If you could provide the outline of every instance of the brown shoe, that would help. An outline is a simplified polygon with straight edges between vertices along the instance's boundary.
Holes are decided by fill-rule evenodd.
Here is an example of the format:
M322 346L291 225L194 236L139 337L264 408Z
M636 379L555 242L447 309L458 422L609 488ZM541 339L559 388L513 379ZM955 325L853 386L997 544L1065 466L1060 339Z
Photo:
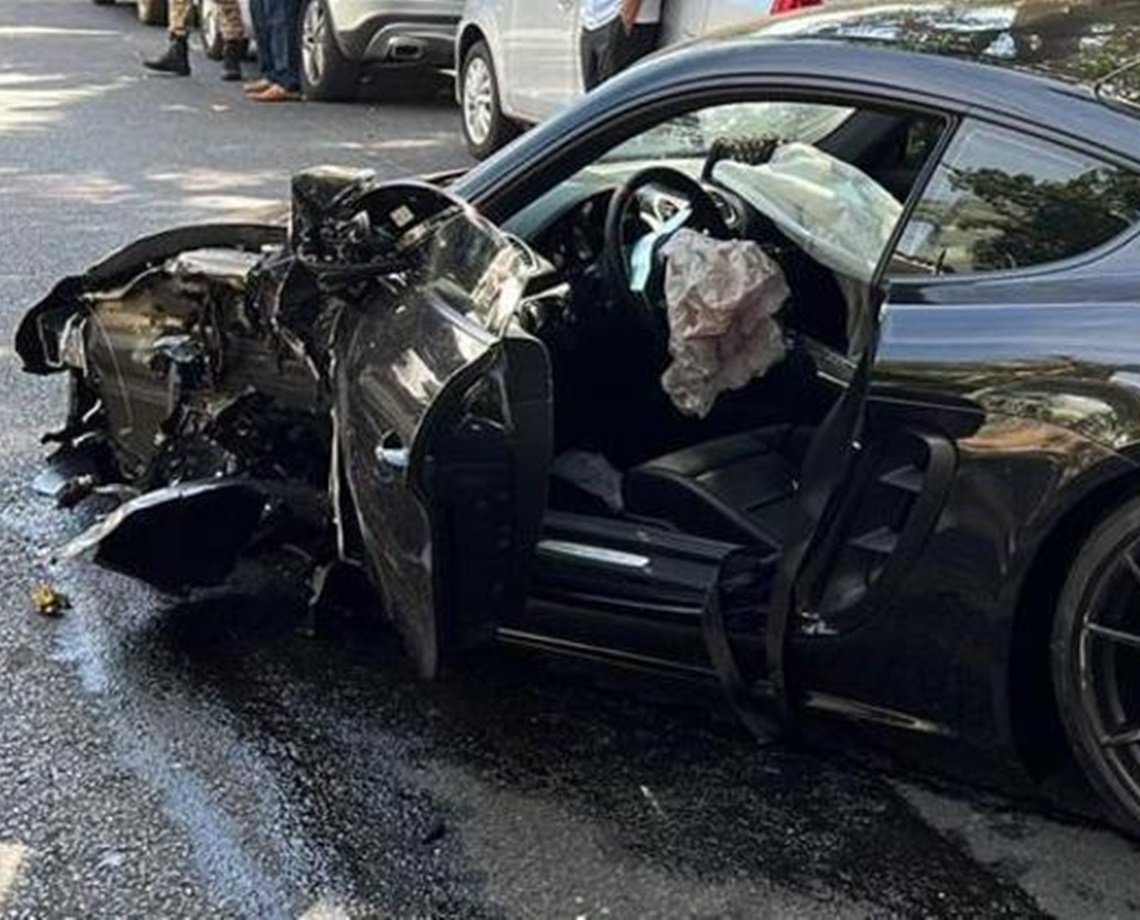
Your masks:
M265 78L261 78L251 82L247 82L243 84L243 91L248 94L255 94L263 92L273 86L272 82Z
M273 84L262 92L250 95L248 98L255 102L274 103L300 101L301 97L300 93L289 90L277 84Z

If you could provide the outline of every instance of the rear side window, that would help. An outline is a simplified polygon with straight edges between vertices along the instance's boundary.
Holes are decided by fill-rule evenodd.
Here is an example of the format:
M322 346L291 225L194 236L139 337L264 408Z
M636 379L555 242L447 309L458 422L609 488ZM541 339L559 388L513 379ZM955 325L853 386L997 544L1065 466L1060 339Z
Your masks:
M965 122L935 172L901 238L890 268L893 274L991 272L1037 266L1083 254L1111 240L1140 220L1140 176L1082 153L991 126Z

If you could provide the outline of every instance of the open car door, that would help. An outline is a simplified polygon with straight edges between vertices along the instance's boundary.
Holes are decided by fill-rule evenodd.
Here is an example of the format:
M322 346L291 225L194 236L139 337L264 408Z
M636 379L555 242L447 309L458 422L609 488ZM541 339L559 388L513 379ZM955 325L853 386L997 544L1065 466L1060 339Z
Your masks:
M769 737L796 720L804 689L794 653L796 642L813 636L832 637L857 627L894 593L936 528L953 481L958 459L951 438L929 422L935 414L916 406L877 402L873 380L882 295L875 291L864 326L871 330L856 364L841 369L821 361L817 370L842 385L837 399L812 436L803 461L786 541L780 549L747 546L725 558L706 602L703 627L709 655L738 713L756 734ZM760 639L761 654L746 652L748 634Z
M513 317L539 259L444 191L416 183L378 188L369 210L379 209L398 231L395 266L371 298L344 303L334 339L333 370L338 484L348 487L353 513L341 519L341 540L357 543L390 614L423 676L433 677L447 656L493 639L498 619L524 604L531 556L539 534L551 448L550 370L544 346L515 327Z
M841 388L830 410L813 432L800 468L783 544L778 550L751 548L728 557L706 603L705 634L710 656L736 706L758 732L769 734L775 722L794 718L799 696L792 644L804 635L837 635L873 609L877 598L890 595L935 527L952 480L956 454L950 441L931 427L922 412L882 411L869 415L882 305L885 301L882 279L884 261L904 209L891 193L862 171L812 146L795 142L782 145L760 166L730 161L716 164L716 178L774 222L783 234L816 262L833 271L844 292L848 349L855 361L822 347L815 356L818 374ZM762 621L763 660L747 660L733 636L756 630ZM757 618L751 592L762 586L764 616ZM756 696L771 696L775 711L755 705Z

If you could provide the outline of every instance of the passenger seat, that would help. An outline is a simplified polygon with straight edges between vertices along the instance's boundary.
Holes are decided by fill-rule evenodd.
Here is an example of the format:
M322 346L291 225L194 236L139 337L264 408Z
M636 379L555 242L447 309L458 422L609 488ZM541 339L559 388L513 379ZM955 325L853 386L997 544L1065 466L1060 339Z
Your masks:
M631 517L667 523L680 532L743 544L762 543L776 549L782 548L789 523L796 507L792 499L798 487L799 470L814 429L800 426L778 425L726 437L668 454L629 470L623 481L625 512Z

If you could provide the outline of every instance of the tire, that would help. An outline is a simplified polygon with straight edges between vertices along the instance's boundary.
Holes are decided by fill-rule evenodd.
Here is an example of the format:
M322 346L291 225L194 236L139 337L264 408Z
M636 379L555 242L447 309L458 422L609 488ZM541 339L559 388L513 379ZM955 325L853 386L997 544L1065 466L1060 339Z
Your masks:
M117 0L92 0L93 4L99 6L106 6L113 5Z
M137 13L139 21L145 25L160 26L166 25L168 12L166 0L137 0Z
M1140 678L1140 553L1140 499L1134 499L1107 516L1092 532L1072 565L1060 598L1052 634L1052 675L1060 715L1076 761L1107 807L1109 820L1128 833L1140 837Z
M463 135L469 152L476 160L484 159L515 137L519 129L503 115L498 85L491 53L485 41L481 40L471 46L464 57L459 76L459 94Z
M303 0L299 12L299 52L302 92L306 98L319 101L329 101L349 99L355 96L359 87L360 70L358 65L343 55L337 43L331 18L325 0Z

